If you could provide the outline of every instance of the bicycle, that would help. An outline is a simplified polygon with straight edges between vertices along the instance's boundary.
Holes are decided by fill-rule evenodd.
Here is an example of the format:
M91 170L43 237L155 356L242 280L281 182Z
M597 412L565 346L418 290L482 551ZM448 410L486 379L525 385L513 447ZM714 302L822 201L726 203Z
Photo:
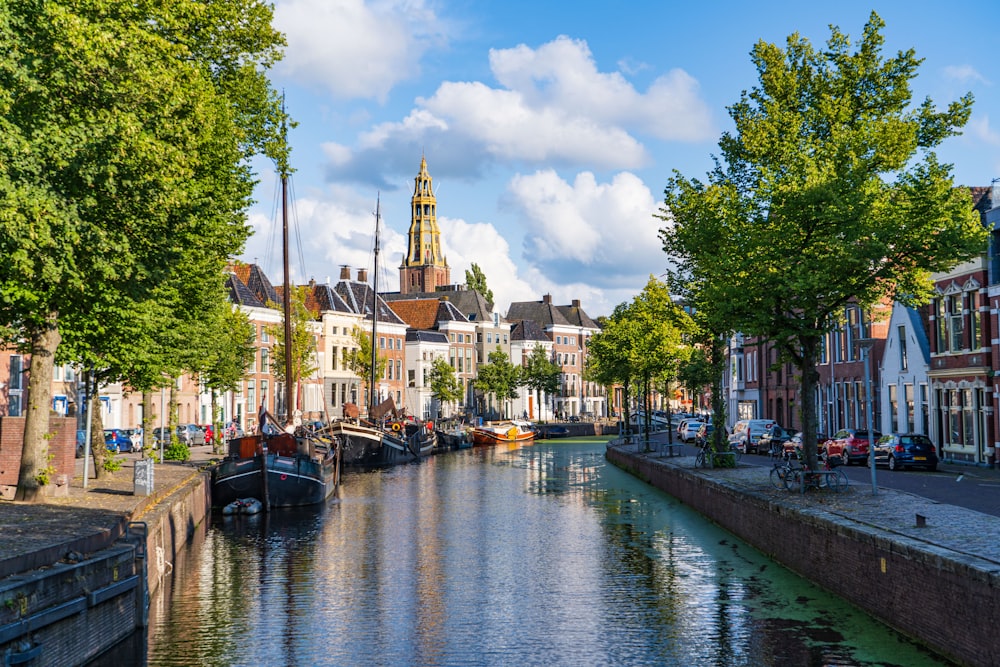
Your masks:
M844 472L838 468L831 466L827 457L821 454L820 459L823 463L822 469L814 471L803 465L794 471L791 480L786 480L789 486L785 487L798 486L803 492L808 488L820 489L828 488L836 492L849 486L849 480Z
M723 457L733 456L734 468L741 460L741 453L737 448L732 448L727 452L715 452L706 439L700 438L696 438L696 444L699 448L699 452L696 456L695 466L712 468L716 467L716 462Z
M792 482L796 475L797 471L801 470L801 463L797 466L792 464L792 456L788 453L783 453L780 458L780 461L774 464L770 473L770 481L775 488L782 490L790 490Z

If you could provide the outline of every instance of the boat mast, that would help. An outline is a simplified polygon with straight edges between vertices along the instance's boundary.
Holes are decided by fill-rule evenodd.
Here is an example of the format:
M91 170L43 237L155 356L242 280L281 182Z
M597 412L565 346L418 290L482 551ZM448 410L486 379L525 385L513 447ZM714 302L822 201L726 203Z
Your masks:
M369 398L369 419L371 419L376 405L375 394L375 389L377 366L377 343L376 339L377 321L377 288L378 262L380 249L379 236L380 210L380 192L377 198L374 250L374 266L372 282L372 325L370 385Z
M284 338L285 390L285 400L286 410L285 421L286 427L293 424L293 405L294 391L292 365L292 340L290 287L289 257L288 246L288 197L287 190L288 172L287 165L284 161L280 161L282 196L282 228L283 270L283 304ZM287 142L286 126L284 119L284 105L282 105L282 134Z

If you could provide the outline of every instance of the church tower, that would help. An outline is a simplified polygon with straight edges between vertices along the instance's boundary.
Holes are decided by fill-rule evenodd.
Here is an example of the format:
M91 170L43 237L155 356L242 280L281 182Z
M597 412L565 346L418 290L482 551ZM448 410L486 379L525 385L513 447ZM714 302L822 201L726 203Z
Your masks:
M433 192L432 179L427 170L426 159L422 157L420 171L415 180L415 187L411 202L411 224L409 229L407 252L400 267L400 293L407 294L435 291L437 287L450 285L450 269L442 253L440 243L440 232L436 220L436 198Z

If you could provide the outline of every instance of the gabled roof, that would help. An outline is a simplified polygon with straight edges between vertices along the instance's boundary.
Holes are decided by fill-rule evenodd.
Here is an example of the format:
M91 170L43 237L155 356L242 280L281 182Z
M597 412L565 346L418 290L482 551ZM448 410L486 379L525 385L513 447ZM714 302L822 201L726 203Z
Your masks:
M410 342L422 342L442 344L449 344L447 335L439 331L421 330L409 329L406 333L405 341Z
M280 303L279 294L261 268L255 264L247 264L240 262L235 262L228 267L231 274L236 276L263 307L267 307L268 302Z
M492 318L492 307L481 294L474 290L464 289L455 290L440 290L433 292L423 292L406 294L398 293L390 293L384 295L387 301L395 301L411 299L433 299L450 301L466 319L472 322L490 322Z
M592 329L600 329L599 325L593 320L589 316L576 301L573 305L558 306L557 308L567 321L576 326Z
M913 332L919 346L922 360L926 365L929 361L930 357L930 350L929 341L927 335L927 329L929 325L929 318L925 309L919 311L913 308L907 307L904 312L908 320L909 327Z
M439 308L439 301L435 299L406 299L408 300L390 301L388 305L410 328L421 330L435 329L437 323L437 315Z
M245 284L236 273L230 273L226 280L225 284L229 294L229 299L233 304L249 307L265 308L266 304L262 303L252 291Z
M551 340L545 333L541 326L536 322L532 320L520 320L515 322L511 331L511 341L538 341L551 342Z
M330 311L350 313L353 312L346 302L333 288L329 283L322 284L311 284L310 296L307 299L307 304L313 312L317 314Z
M368 284L355 281L341 280L334 288L335 292L342 298L352 312L362 314L367 319L371 318L372 302L372 289ZM377 302L378 316L378 322L405 325L406 323L395 314L388 306L382 297L378 296Z
M511 304L506 317L507 321L532 320L544 328L555 326L573 326L572 322L568 321L561 311L547 300L528 302L515 302Z

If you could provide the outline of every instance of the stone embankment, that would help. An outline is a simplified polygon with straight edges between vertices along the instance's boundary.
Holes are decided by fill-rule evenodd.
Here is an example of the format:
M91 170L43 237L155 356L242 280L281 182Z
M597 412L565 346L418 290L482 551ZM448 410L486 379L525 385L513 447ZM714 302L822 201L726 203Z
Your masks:
M881 488L878 494L854 484L843 492L813 491L802 494L776 489L769 483L767 467L742 465L734 469L695 469L693 457L671 457L643 451L644 445L608 446L608 461L675 497L788 568L844 598L945 657L967 665L1000 665L1000 642L997 638L996 621L1000 608L1000 518L940 503L902 492Z
M154 466L151 495L134 494L135 455L126 456L124 467L113 475L90 480L84 489L81 460L77 462L77 474L65 496L46 499L46 504L0 503L0 664L11 664L80 665L90 660L146 624L149 599L169 573L175 556L210 511L209 447L195 448L193 460L186 463L165 462Z

